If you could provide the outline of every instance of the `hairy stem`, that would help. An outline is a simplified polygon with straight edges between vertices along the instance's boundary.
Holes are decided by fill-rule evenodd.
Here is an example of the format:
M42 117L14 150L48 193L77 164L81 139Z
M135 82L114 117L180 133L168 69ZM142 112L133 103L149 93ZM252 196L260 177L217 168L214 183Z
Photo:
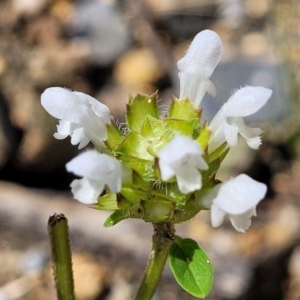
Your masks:
M168 254L170 246L173 240L175 233L174 225L170 223L155 223L154 226L154 234L152 238L152 245L147 266L144 275L142 282L140 286L137 294L135 300L150 300L154 293L162 274Z
M55 214L52 216L50 216L48 223L48 228L50 240L54 273L56 285L57 295L58 300L75 300L72 268L71 253L69 238L69 234L67 221L66 217L62 214Z

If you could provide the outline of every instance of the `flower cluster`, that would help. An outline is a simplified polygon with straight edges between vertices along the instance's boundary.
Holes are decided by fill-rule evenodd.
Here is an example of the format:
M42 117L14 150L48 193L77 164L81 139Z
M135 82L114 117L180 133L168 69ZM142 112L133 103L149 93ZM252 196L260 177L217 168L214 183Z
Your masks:
M54 117L60 120L54 138L61 139L71 136L72 145L79 145L79 150L92 141L96 149L83 152L67 164L67 170L83 178L74 180L71 185L74 198L98 209L114 211L104 224L109 227L126 218L140 218L150 222L164 222L179 223L194 217L201 209L211 209L212 226L220 226L226 214L236 230L243 232L249 228L252 216L256 214L256 206L265 196L266 186L243 174L222 184L215 179L217 171L231 147L236 145L239 133L251 148L257 149L261 143L261 129L246 126L243 118L257 112L270 98L272 91L263 87L246 86L236 91L221 108L210 123L202 121L199 106L206 92L214 96L217 91L210 78L220 59L223 45L218 35L214 31L206 30L199 33L192 42L186 54L178 63L180 86L180 97L172 99L167 115L161 116L158 109L157 94L149 95L138 95L129 99L126 116L126 129L120 130L110 114L109 108L91 97L82 93L56 87L47 89L42 95L41 102L44 108Z

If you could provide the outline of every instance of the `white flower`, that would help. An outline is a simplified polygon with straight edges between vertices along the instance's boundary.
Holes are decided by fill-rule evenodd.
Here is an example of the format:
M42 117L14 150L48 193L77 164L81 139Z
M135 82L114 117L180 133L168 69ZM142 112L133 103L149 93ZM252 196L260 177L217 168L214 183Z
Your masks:
M247 86L237 90L221 108L210 123L209 128L212 132L212 134L209 146L209 152L212 152L226 141L229 146L236 146L238 138L238 133L244 137L249 147L257 149L261 143L260 135L263 131L259 128L251 128L246 126L242 117L245 117L253 114L259 110L268 100L272 94L272 90L262 87Z
M197 34L190 46L185 56L179 60L177 65L179 70L180 88L180 98L187 97L193 102L196 107L199 106L206 92L207 92L212 96L216 96L216 91L214 85L209 79L218 63L220 59L223 48L220 38L215 32L208 30L204 30Z
M106 129L105 124L109 124L111 117L109 108L95 99L81 92L72 92L66 89L58 87L53 87L45 90L41 97L41 104L46 109L49 114L58 119L61 119L57 128L57 132L53 136L58 139L63 139L70 135L72 145L79 144L79 149L83 148L91 141L97 145L102 146L103 142L106 138Z
M76 157L66 164L66 168L68 172L72 172L76 175L84 177L81 180L75 179L71 184L72 191L74 198L86 204L96 203L97 199L104 189L106 184L112 192L116 193L121 190L122 178L122 174L121 163L114 158L105 154L102 154L95 150L89 150Z
M161 176L163 181L167 181L174 176L176 176L178 187L180 191L184 194L200 189L202 185L202 178L200 173L198 169L202 169L204 170L208 168L208 165L202 157L203 152L197 143L197 142L188 137L184 136L177 136L165 147L159 151L157 155L159 159L159 167L161 172Z
M226 214L228 214L230 221L235 229L240 232L244 232L251 226L251 217L256 215L256 206L265 196L267 189L266 185L256 181L243 173L235 178L214 187L202 200L202 204L211 208L211 219L213 228L221 225Z

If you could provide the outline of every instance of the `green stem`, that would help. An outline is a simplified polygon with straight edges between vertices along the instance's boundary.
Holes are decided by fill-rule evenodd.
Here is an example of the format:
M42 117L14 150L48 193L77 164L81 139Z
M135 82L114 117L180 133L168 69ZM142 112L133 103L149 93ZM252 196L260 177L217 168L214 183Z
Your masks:
M135 300L150 300L154 293L162 274L169 251L170 246L174 237L175 232L174 225L170 223L158 223L154 224L153 223L155 232L152 238L152 245L148 262L144 275L144 277L140 286L137 294Z
M48 223L48 228L50 240L54 273L56 285L57 295L58 300L75 300L74 289L73 277L71 255L71 251L70 247L68 225L66 217L62 214L55 214L52 216L50 216Z

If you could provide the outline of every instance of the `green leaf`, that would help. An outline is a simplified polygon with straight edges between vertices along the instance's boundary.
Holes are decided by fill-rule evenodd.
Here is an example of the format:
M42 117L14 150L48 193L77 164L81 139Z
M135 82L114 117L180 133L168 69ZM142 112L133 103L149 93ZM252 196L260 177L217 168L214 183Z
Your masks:
M189 293L194 296L198 298L205 298L209 293L211 289L213 280L213 270L212 265L208 257L201 247L192 239L183 239L177 236L175 240L171 245L169 253L169 263L172 271L176 280L181 287Z
M150 115L151 116L158 119L159 115L157 100L158 96L156 92L150 96L138 94L134 97L129 99L129 104L127 104L127 108L126 121L129 129L132 131L136 130L139 131L141 127L145 120L146 116Z

